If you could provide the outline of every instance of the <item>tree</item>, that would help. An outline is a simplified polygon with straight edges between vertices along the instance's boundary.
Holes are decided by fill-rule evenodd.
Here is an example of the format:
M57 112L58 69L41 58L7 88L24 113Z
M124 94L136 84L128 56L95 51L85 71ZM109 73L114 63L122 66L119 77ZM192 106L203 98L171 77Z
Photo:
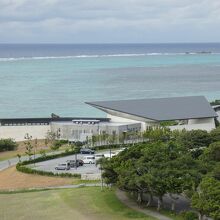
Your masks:
M193 130L189 131L183 131L178 133L180 134L175 137L179 143L187 149L197 149L201 148L208 147L211 142L211 138L209 133L207 131L203 130Z
M175 201L174 194L179 194L186 190L192 189L195 185L199 183L199 173L195 170L197 165L196 161L192 158L191 154L183 147L174 142L153 142L151 143L141 144L131 147L125 151L121 152L118 156L106 161L106 164L102 164L104 170L103 175L108 183L115 183L119 187L129 192L135 192L138 196L138 202L141 202L143 193L148 193L150 197L155 196L158 198L158 203L157 207L159 211L163 202L163 196L167 193L169 193L173 199L173 210L175 207ZM149 198L148 205L151 203Z
M41 157L46 157L46 151L43 149L41 149L39 153L40 153Z
M196 167L196 163L186 149L180 146L174 142L168 142L164 143L160 142L156 142L149 145L143 151L143 157L139 160L143 162L142 163L143 174L147 177L146 181L153 195L157 196L158 200L158 211L163 203L163 196L167 193L169 193L172 199L172 209L175 210L175 202L178 198L173 194L181 194L185 190L191 189L198 177L198 173L194 170Z
M74 144L70 144L71 151L73 152L76 147Z
M46 135L46 139L44 140L49 140L52 144L52 146L57 138L57 134L56 133L52 131L48 131Z
M213 129L210 133L210 135L212 142L220 141L220 127L219 127L215 129Z
M211 144L210 145L204 152L203 159L205 159L205 160L210 162L211 161L216 162L220 162L220 141L216 142L215 142Z
M93 135L92 134L91 140L93 148L96 144L98 139L97 136Z
M220 218L220 181L215 179L212 177L205 177L200 184L197 190L194 194L192 198L192 207L196 209L199 213L199 218L200 220L204 219L204 215L210 216L211 217L215 220L219 220Z
M197 163L197 161L192 158L191 154L187 153L182 150L179 152L183 155L175 155L177 156L172 155L170 159L167 163L167 164L166 168L164 172L167 174L166 176L168 188L168 192L172 201L171 206L171 210L175 212L175 203L179 198L178 194L179 195L184 192L192 192L198 185L202 177L202 176L199 172L199 163Z
M33 155L33 148L34 148L31 142L32 140L32 136L31 136L27 133L24 138L25 140L24 145L25 143L25 150L26 148L25 155L26 153L29 157L29 160L31 160L31 156Z
M0 139L0 152L7 151L11 151L16 149L18 145L17 144L16 142L11 139Z
M153 142L157 141L161 141L165 142L169 140L170 140L171 132L169 128L163 127L165 128L158 128L150 129L146 130L143 134L144 138L146 138L150 141Z

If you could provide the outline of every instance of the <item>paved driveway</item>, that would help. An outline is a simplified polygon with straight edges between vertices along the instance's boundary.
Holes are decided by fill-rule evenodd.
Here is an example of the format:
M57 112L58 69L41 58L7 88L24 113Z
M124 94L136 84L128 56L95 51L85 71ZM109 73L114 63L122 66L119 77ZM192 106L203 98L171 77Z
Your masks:
M73 160L75 159L75 155L72 155L68 156L41 162L31 165L32 168L39 170L47 171L51 171L55 173L70 173L89 174L96 174L100 173L100 171L98 167L94 164L85 164L76 168L72 168L69 170L55 170L55 166L56 166L61 163L65 163L68 160ZM82 158L86 155L77 154L77 159L84 159Z

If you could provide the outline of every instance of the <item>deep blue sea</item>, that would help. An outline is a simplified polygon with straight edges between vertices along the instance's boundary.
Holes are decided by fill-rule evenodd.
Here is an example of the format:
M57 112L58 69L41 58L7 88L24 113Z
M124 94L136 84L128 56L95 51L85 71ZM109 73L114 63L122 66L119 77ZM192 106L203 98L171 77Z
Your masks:
M133 99L155 97L165 97L191 95L205 95L209 100L220 99L220 43L204 43L195 44L81 44L77 45L59 44L0 44L0 118L19 117L48 117L52 112L62 116L105 116L102 112L95 109L84 104L85 101L129 99Z

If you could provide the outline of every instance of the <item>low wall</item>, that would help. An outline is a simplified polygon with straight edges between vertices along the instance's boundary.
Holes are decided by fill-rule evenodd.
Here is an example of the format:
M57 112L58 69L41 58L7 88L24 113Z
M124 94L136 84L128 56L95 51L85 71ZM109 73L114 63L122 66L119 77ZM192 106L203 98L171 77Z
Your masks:
M195 130L199 129L201 130L212 131L210 130L215 129L215 125L211 123L205 123L203 124L191 124L185 125L169 126L169 127L171 131L176 130L182 130L184 129L189 131L190 130Z
M84 180L100 180L101 178L101 174L99 173L97 174L81 174L81 179Z
M28 133L34 139L45 139L47 132L51 130L50 125L24 125L22 126L0 126L0 139L3 138L11 138L15 140L16 141L23 141L26 134Z

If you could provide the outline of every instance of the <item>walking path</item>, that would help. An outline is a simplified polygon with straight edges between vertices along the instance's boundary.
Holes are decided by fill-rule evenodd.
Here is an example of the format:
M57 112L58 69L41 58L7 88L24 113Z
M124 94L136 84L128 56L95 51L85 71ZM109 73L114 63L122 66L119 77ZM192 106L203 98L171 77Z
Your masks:
M71 185L55 186L39 187L35 187L25 189L27 190L27 191L30 190L30 191L33 190L43 190L52 189L50 190L57 189L70 189L74 188L87 187L93 187L100 186L101 188L101 183L81 183L83 184ZM17 192L18 190L18 193L21 189L11 189L13 190L5 190L5 192ZM26 190L24 189L22 189L22 190ZM2 192L4 192L3 190Z
M161 214L155 211L148 210L141 207L137 205L138 204L127 197L126 193L118 189L117 188L116 195L120 201L130 208L135 210L139 212L141 212L147 215L155 218L161 220L172 220L172 219Z
M0 161L0 171L1 171L17 164L19 161L18 157L14 157L6 160ZM52 152L48 152L47 155L50 155L62 153L64 151L56 151ZM24 155L25 156L21 156L20 160L23 161L28 160L29 158L28 156ZM41 156L40 154L36 154L35 156L31 156L32 159L34 159L34 157L37 158Z

